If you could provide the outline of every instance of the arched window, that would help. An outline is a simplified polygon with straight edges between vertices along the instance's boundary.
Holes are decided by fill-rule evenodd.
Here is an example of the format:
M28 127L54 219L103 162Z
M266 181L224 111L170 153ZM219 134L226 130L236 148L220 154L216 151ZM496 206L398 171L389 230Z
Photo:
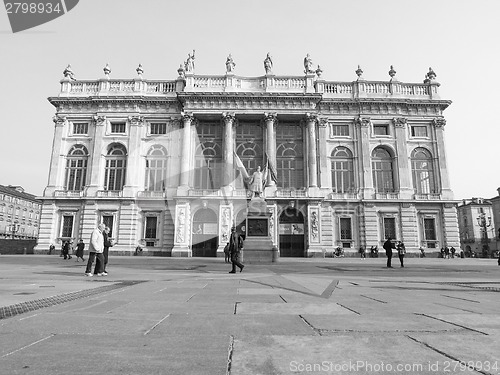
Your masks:
M222 151L219 143L208 141L198 145L195 152L195 156L194 187L198 189L220 189L222 182Z
M386 149L381 147L374 148L372 155L372 161L373 181L376 192L381 193L388 193L395 192L394 175L393 170L394 166L393 159L390 153Z
M156 145L151 147L147 155L146 160L145 190L150 191L164 191L166 187L167 177L167 152L164 146Z
M276 130L277 153L276 157L278 177L278 185L282 188L295 188L299 189L304 187L304 174L303 139L302 128L298 125L294 124L281 124Z
M67 157L66 167L65 188L68 191L81 191L85 187L88 161L88 151L84 145L74 145L70 150Z
M416 148L412 153L411 157L412 169L413 184L416 194L430 194L437 193L437 187L434 170L432 156L430 152L423 148Z
M336 147L331 154L331 162L332 184L333 192L340 193L353 192L355 188L353 165L353 157L351 151L345 147Z
M126 170L127 158L127 153L126 149L123 145L119 144L110 145L106 158L105 177L105 182L104 186L106 190L117 191L122 190L125 183Z

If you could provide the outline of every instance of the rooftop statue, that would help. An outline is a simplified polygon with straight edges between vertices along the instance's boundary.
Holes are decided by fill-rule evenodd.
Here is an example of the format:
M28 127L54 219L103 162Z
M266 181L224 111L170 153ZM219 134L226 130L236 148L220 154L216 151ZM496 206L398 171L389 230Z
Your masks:
M272 74L273 62L269 52L267 55L264 61L264 66L266 74Z
M64 71L63 70L64 77L69 79L72 80L76 80L76 77L75 79L74 74L71 68L71 66L69 63L68 65Z
M226 73L228 73L233 72L236 64L234 62L231 54L228 55L226 62Z
M188 57L185 63L185 71L188 72L194 73L195 65L194 61L195 57L195 51L194 48L192 54L189 54L188 52Z
M304 59L304 69L305 67L304 73L308 74L311 73L315 73L315 71L313 69L313 63L311 58L309 54L308 53Z

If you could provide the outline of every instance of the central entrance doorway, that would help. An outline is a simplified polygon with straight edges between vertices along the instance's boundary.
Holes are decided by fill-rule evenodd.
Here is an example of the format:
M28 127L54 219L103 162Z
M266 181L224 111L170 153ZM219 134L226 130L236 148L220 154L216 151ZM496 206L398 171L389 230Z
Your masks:
M305 248L304 217L300 211L292 207L288 207L280 214L279 225L279 233L280 257L304 257L305 252Z
M218 244L218 222L216 213L209 209L201 209L195 213L193 220L192 247L192 257L216 257Z

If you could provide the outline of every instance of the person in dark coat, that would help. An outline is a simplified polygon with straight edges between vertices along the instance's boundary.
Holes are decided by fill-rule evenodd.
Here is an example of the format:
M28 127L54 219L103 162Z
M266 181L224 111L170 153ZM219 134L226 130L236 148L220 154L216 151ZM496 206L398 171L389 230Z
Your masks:
M229 244L229 249L231 258L232 266L232 270L228 273L235 273L237 265L240 269L241 273L244 267L244 266L239 260L240 253L243 246L243 240L241 236L236 232L236 228L232 226Z
M225 263L229 263L230 262L230 258L229 243L227 243L224 248L225 262Z
M388 268L392 268L391 262L392 260L392 249L396 247L395 246L392 242L391 236L390 238L389 236L385 242L384 241L383 248L385 249L387 258L387 266Z
M399 241L396 247L398 254L399 260L400 258L401 267L404 267L404 257L406 253L406 251L404 243L401 241Z
M83 241L83 239L80 239L76 247L76 251L77 263L79 260L79 258L82 259L82 262L86 260L83 258L85 245Z
M109 236L110 228L106 226L102 233L104 241L103 254L103 263L101 268L104 274L106 275L108 274L106 268L106 267L108 263L109 247L111 247L112 246L111 239ZM94 274L98 274L97 270L99 269L99 259L97 259Z
M72 257L70 253L71 251L71 246L69 241L65 241L65 242L62 249L63 250L62 253L65 260L67 259L71 259Z

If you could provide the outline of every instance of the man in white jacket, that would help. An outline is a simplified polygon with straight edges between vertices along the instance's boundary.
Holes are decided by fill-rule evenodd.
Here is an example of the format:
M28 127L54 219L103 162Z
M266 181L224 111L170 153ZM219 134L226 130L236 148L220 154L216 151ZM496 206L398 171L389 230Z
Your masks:
M96 267L98 267L97 272L97 276L103 276L108 275L103 271L104 259L103 253L104 247L104 241L103 232L105 228L105 224L100 223L96 229L94 229L91 235L89 247L89 255L86 269L85 274L87 276L92 276L92 265L96 257L97 257Z

